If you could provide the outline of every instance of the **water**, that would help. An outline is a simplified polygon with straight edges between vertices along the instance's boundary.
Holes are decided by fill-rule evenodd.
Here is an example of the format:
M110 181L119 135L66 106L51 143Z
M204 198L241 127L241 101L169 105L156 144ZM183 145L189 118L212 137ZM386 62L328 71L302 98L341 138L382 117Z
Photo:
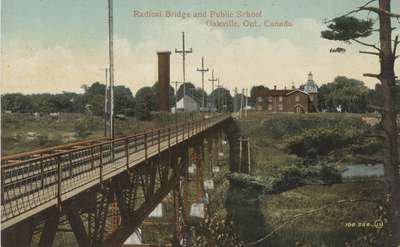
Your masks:
M342 177L345 178L355 178L374 177L380 177L384 176L384 168L383 164L373 164L375 165L369 164L348 164L350 165L346 165L345 171L342 173Z

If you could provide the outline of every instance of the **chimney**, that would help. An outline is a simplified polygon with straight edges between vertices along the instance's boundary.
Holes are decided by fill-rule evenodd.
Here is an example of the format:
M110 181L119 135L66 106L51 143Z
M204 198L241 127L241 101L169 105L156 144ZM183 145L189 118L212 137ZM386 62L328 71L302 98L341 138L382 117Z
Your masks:
M275 86L274 84L274 90L278 89L277 88L276 84Z
M295 86L293 84L292 86L292 90L295 90Z
M158 58L158 80L159 86L158 93L159 107L159 111L169 111L169 96L170 74L170 56L171 52L169 51L163 51L161 52L157 52Z

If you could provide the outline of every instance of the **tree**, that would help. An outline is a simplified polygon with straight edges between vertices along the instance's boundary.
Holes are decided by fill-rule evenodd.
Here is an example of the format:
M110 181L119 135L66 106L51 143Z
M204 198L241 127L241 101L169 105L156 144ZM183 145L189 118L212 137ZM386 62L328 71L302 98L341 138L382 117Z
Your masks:
M218 111L224 111L222 110L228 111L232 111L233 109L233 99L231 95L229 90L226 89L221 87L222 88L217 88L212 92L211 93L209 97L210 98L209 100Z
M93 113L97 115L103 115L104 111L105 85L98 82L96 82L89 86L85 85L81 86L85 91L82 99L77 99L77 101L82 103L84 108L86 104L89 104ZM134 111L135 103L133 95L130 89L122 85L117 85L119 86L114 86L114 110L115 114L134 115Z
M268 89L268 88L262 85L257 85L259 86L253 86L250 91L250 98L248 100L248 104L251 106L255 106L256 104L256 95L257 91L262 90Z
M197 89L191 90L191 94L190 94L195 101L200 105L202 104L203 96L204 96L205 105L207 105L207 94L204 90L200 88L195 88Z
M135 101L132 93L130 89L124 86L120 85L114 87L114 103L115 107L114 108L116 114L122 114L130 116L133 116L134 114Z
M8 110L13 112L17 112L26 113L33 112L33 105L31 101L28 96L26 96L20 93L15 93L11 94L1 95L2 110Z
M87 96L100 95L104 95L105 93L105 84L102 84L98 82L95 82L90 86L83 85L82 88L84 88L85 92L85 93Z
M151 118L151 111L156 111L157 107L155 99L156 99L153 89L150 87L144 87L140 89L139 89L136 94L136 100L135 113L137 118L141 120L150 120Z
M177 92L177 98L178 96L177 100L180 101L178 100L182 99L184 91L184 84L185 86L186 95L192 95L192 91L195 90L195 86L191 83L190 82L186 82L186 83L180 85L180 86Z
M54 95L51 95L48 101L49 106L52 112L72 112L73 110L73 103L68 95L64 94L58 94Z
M199 105L199 107L202 103L203 96L204 94L205 101L207 106L207 93L203 90L200 88L196 88L193 83L187 82L189 83L185 83L186 87L185 89L186 91L186 95L187 95L193 98ZM179 88L177 92L178 102L183 96L183 83Z
M394 29L392 26L392 18L400 19L400 14L396 14L391 11L391 0L371 0L362 6L346 14L328 21L328 29L321 33L322 38L338 41L351 42L355 42L374 50L361 51L361 53L378 57L380 64L380 74L365 73L364 76L376 78L380 81L383 96L383 101L381 106L370 106L381 112L382 116L381 124L383 128L383 132L381 136L384 140L385 147L384 151L385 179L388 185L388 192L391 199L391 218L393 233L391 240L390 246L397 246L400 242L400 173L398 143L397 111L395 105L397 95L395 88L396 84L394 67L397 57L397 49L400 43L398 33L393 40L392 33ZM378 15L378 21L379 45L365 42L359 39L371 36L374 29L374 24L371 20L359 19L351 15L366 11ZM378 2L377 7L371 4Z
M84 93L80 94L69 92L64 92L60 94L52 94L48 93L25 95L19 93L15 94L6 94L1 96L3 110L10 110L14 112L27 113L38 112L42 113L59 112L69 112L84 113L86 105L90 105L92 112L97 115L103 115L104 109L104 105L105 85L98 82L96 82L91 85L83 85ZM116 114L134 115L134 98L130 89L124 86L119 85L114 87L114 109Z
M369 105L373 105L377 106L382 107L382 103L384 99L384 97L381 84L377 83L374 90L370 90L369 94L367 97L369 100ZM395 97L395 102L394 102L397 114L398 113L400 112L400 97ZM396 83L396 86L394 87L395 95L400 95L400 83L398 80Z
M90 110L96 115L103 115L104 113L104 108L105 88L106 88L105 84L102 84L98 82L94 82L91 86L83 85L82 87L85 91L83 95L84 99L83 98L82 103L84 103L83 107L86 108L86 105L90 106Z
M351 79L341 76L335 78L333 82L322 85L319 89L318 102L319 106L317 107L321 110L324 110L332 112L336 112L339 107L343 112L362 113L368 111L367 102L368 102L367 98L369 90L362 81Z

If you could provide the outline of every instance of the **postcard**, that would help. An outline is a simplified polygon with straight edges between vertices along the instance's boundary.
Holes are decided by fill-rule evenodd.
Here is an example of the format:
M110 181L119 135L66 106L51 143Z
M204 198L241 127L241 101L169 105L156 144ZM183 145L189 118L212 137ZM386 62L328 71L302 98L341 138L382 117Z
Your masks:
M234 0L84 0L1 0L1 225L1 245L5 247L54 246L108 247L113 246L274 247L343 246L400 247L400 78L400 0Z

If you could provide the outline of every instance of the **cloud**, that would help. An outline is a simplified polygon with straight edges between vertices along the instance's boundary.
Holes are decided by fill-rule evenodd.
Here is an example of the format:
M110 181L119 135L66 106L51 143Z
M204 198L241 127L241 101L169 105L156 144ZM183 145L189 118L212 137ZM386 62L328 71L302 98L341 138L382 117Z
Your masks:
M168 20L161 25L149 25L139 42L133 43L126 37L115 35L115 83L127 85L134 91L143 86L151 86L157 79L157 50L171 50L171 80L182 80L182 67L181 56L173 52L175 48L181 49L181 32L186 31L186 48L193 48L193 53L187 55L187 80L200 87L201 74L195 70L200 66L201 56L205 56L206 64L210 69L214 68L222 83L230 89L248 87L258 83L271 87L278 84L278 87L289 86L294 82L298 85L304 82L308 72L312 71L318 84L331 82L337 74L363 80L372 87L376 81L364 78L362 74L368 72L373 73L378 71L379 67L378 61L375 57L358 54L360 47L356 45L346 46L348 50L345 54L333 54L328 52L330 48L339 46L340 44L321 39L319 34L324 25L313 19L298 19L294 21L294 27L270 29L261 34L236 36L224 29L212 28L199 21L191 19L184 21ZM108 63L106 40L102 41L98 48L91 52L58 46L22 53L16 49L4 52L2 64L2 92L19 92L30 93L47 92L78 91L81 85L104 80L104 69ZM206 89L210 90L211 86L206 82ZM211 77L211 72L206 77Z

